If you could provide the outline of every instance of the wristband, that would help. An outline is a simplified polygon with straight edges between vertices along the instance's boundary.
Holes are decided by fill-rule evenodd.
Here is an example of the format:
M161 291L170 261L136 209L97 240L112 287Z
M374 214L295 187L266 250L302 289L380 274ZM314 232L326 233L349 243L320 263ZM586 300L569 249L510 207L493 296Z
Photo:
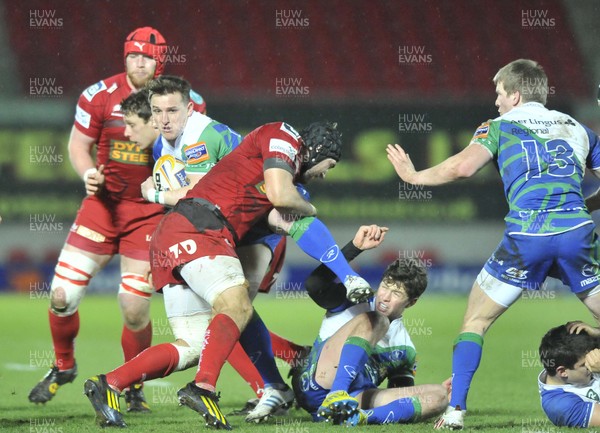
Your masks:
M83 179L84 183L87 183L88 177L92 174L96 173L97 171L98 170L94 167L86 170L83 175Z
M159 191L154 188L151 188L147 190L147 199L149 202L156 203L163 205L165 204L165 195L164 191Z

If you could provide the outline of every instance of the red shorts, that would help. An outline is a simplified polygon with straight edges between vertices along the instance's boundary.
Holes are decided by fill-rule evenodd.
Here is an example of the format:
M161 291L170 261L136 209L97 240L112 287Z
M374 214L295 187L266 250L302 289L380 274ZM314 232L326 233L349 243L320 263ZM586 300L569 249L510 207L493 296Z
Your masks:
M238 257L235 251L235 242L231 233L227 228L223 227L210 226L199 231L187 218L176 212L169 212L161 221L153 235L150 247L150 262L154 287L159 291L168 284L186 284L177 271L179 267L200 257L221 255L222 256ZM206 210L207 216L210 211Z
M150 240L155 229L164 214L164 207L154 203L119 200L101 199L95 196L88 196L83 201L66 241L70 245L98 255L113 255L118 253L132 259L148 261Z

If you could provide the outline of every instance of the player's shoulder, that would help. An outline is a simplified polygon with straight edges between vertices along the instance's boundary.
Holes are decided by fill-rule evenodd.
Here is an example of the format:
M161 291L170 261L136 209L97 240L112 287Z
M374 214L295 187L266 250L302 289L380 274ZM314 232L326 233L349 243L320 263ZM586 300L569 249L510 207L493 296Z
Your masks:
M121 89L125 86L128 86L125 73L121 73L101 80L87 87L82 93L80 97L80 101L86 101L89 103L94 103L101 99L107 98L117 90Z
M296 129L289 124L285 122L272 122L263 125L256 129L263 134L269 134L275 137L280 138L287 139L291 141L300 141L300 134L296 130Z

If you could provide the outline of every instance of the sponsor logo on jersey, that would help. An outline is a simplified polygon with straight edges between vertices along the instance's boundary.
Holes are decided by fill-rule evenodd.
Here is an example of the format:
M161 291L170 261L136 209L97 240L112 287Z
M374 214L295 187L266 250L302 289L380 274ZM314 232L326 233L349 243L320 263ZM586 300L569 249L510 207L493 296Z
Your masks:
M527 275L529 271L518 269L514 267L509 267L505 272L505 274L510 278L508 279L525 280L527 277Z
M73 224L70 231L79 235L85 238L97 243L101 243L105 241L106 237L100 233L81 225Z
M255 185L256 188L261 194L266 195L266 190L265 183L266 182L262 181L260 183Z
M272 138L269 143L269 152L275 152L282 153L287 156L290 160L294 161L296 156L298 152L296 148L290 143L284 140Z
M90 113L89 113L83 109L78 105L76 106L75 121L78 123L82 126L87 129L90 127L91 117Z
M94 96L101 91L106 89L107 87L104 81L101 81L97 83L90 86L83 92L83 96L90 102L91 102Z
M127 164L136 165L148 165L151 163L150 159L151 149L140 149L139 145L133 142L117 140L111 140L110 147L109 157L111 160Z
M593 389L589 389L586 394L586 397L593 400L598 401L600 401L600 397Z
M116 104L113 108L111 114L111 116L119 117L123 117L123 115L121 111L121 106L120 104Z
M599 266L594 264L587 264L582 267L581 274L586 277L590 277L595 276L597 275L599 270Z
M280 129L281 130L289 135L293 138L298 141L300 139L300 135L293 127L288 124L284 122L281 126Z
M116 82L112 84L110 88L107 89L107 93L112 94L118 87L117 83Z
M197 245L195 241L191 239L188 239L173 245L168 248L169 252L177 259L181 254L185 253L190 254L194 254L197 250Z
M486 138L488 137L490 123L489 122L485 122L478 127L474 134L473 139Z
M205 142L197 142L197 143L189 145L184 146L183 152L187 161L187 164L192 165L200 163L210 159L210 156L208 152L207 147Z

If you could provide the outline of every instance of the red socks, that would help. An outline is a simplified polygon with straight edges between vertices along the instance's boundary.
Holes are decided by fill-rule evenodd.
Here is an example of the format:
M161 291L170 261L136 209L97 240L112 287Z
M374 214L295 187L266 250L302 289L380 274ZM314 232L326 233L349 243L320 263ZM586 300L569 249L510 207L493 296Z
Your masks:
M264 386L263 380L255 366L238 341L235 345L227 360L230 364L251 387L259 398L261 397Z
M294 364L298 358L299 358L304 347L296 344L277 335L272 332L269 332L271 338L273 353L275 357L283 360L292 367L294 367Z
M220 313L213 318L206 331L204 346L200 355L199 368L195 378L195 382L210 391L214 391L219 375L224 364L240 337L240 332L235 322L227 315Z
M124 325L122 332L121 343L125 362L130 360L151 346L152 334L152 325L151 320L146 327L140 331L132 331Z
M75 339L78 334L80 324L78 311L69 316L58 316L49 309L49 320L54 349L56 360L56 366L62 371L73 368L75 364L74 351L74 345Z
M174 371L179 361L179 353L177 349L173 344L168 343L164 343L149 348L145 350L137 356L106 375L108 383L116 388L120 391L134 384L153 379L167 376Z

